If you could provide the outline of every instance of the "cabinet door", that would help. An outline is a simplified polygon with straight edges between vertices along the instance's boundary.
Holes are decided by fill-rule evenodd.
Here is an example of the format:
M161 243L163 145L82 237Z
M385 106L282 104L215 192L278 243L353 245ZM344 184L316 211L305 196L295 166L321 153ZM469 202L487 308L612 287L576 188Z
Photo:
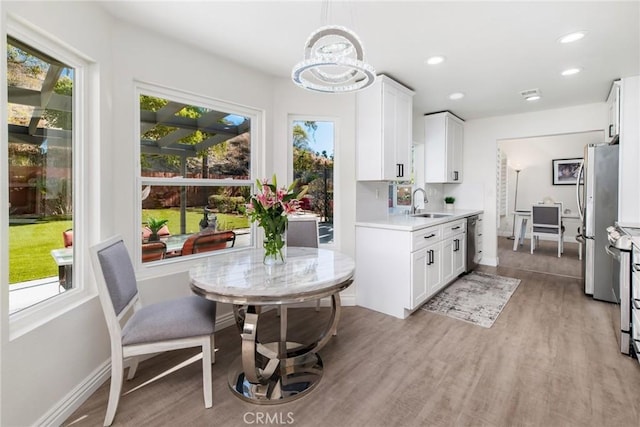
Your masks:
M464 127L462 121L448 112L430 114L425 116L425 181L428 183L460 183L462 180L462 170Z
M463 273L466 269L466 233L461 233L453 237L453 276L454 278Z
M455 120L451 120L452 124L451 129L451 141L448 143L451 148L451 167L449 171L449 177L452 182L462 182L463 176L463 134L464 130L462 124Z
M454 277L454 237L450 237L443 240L442 251L442 285L448 284Z
M397 117L397 90L393 87L383 83L383 92L382 99L383 103L382 112L382 148L383 152L382 163L382 172L384 180L396 180L400 169L396 161L396 129L397 125L396 121Z
M414 309L424 301L425 301L428 296L427 279L428 274L427 272L429 267L428 263L430 259L430 255L427 249L422 249L412 253L411 264L411 268L412 272L411 276L412 284L411 282L410 304L409 309Z
M609 96L607 100L608 112L608 126L606 138L607 141L611 141L614 137L620 133L620 85L617 81L613 83Z
M426 277L428 292L428 296L434 295L443 286L442 263L442 248L441 244L435 244L428 248L427 249Z
M396 179L409 180L411 176L411 145L412 123L412 97L405 93L398 91L396 98L396 122L395 145L395 157Z

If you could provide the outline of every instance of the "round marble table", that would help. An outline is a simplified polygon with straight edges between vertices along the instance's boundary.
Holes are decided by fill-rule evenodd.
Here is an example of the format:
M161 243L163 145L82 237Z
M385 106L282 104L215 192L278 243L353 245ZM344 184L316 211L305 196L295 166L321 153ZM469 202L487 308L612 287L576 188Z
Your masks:
M242 354L232 366L229 376L229 385L236 395L251 402L262 404L282 403L298 398L315 387L322 376L322 361L317 353L336 331L340 315L340 291L352 284L355 265L351 258L341 253L325 249L289 247L285 264L270 266L263 265L263 249L258 249L230 252L212 257L193 267L189 272L192 291L210 300L233 304L235 319L241 333L242 343ZM316 300L324 297L331 297L331 313L328 323L318 339L311 343L301 344L287 340L287 304ZM257 338L257 330L261 308L266 305L280 305L280 338L278 342L260 343Z

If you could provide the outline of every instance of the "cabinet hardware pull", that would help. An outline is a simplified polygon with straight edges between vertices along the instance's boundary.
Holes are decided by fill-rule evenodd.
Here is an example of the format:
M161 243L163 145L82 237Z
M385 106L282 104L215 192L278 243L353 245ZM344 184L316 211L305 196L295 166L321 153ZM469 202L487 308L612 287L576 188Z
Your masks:
M613 137L613 129L614 125L612 124L610 124L609 127L609 137Z
M427 236L424 236L424 239L428 239L433 237L437 234L433 233Z
M404 165L402 164L397 164L397 177L403 177L404 175Z
M434 262L434 252L433 250L429 250L428 253L429 256L428 265L432 265Z
M456 230L461 228L461 226L455 226L457 227L453 227L452 230Z
M454 181L458 181L459 177L458 176L458 171L454 171L453 174L454 172Z

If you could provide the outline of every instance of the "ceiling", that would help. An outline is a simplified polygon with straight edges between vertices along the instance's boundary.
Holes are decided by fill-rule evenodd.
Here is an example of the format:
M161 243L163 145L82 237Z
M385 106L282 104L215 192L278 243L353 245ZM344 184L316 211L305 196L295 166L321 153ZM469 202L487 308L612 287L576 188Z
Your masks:
M640 74L640 1L483 2L377 1L324 2L327 19L323 18L323 1L151 1L114 1L101 3L106 10L117 18L168 36L230 60L282 78L290 78L292 66L302 60L304 44L311 32L325 24L344 25L358 34L364 46L366 60L380 73L386 74L415 90L414 108L423 113L450 110L465 120L485 117L529 112L605 101L612 81L618 78ZM578 30L587 31L586 37L576 43L562 44L557 41L562 36ZM538 88L543 96L539 101L525 101L519 92ZM425 59L440 54L447 59L437 66L425 65ZM581 73L566 78L560 74L564 69L582 67ZM454 101L447 97L454 92L463 92L465 98Z

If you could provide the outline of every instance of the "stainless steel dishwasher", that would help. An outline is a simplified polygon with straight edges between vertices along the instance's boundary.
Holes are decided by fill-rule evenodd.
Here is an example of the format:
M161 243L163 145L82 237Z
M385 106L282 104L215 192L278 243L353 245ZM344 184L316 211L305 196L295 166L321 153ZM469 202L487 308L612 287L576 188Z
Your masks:
M467 218L467 241L466 264L466 272L470 272L477 267L476 254L477 236L476 229L479 217L479 215L474 215Z

